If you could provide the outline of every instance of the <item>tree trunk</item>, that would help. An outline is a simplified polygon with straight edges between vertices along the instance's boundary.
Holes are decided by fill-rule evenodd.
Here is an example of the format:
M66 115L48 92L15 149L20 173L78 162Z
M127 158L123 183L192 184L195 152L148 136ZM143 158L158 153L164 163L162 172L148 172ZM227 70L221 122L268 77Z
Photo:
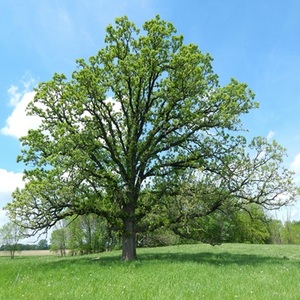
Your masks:
M127 204L125 208L125 212L126 216L124 220L124 227L122 235L122 259L125 260L134 260L137 258L136 251L136 243L135 222L135 218L134 220L132 205L128 204Z

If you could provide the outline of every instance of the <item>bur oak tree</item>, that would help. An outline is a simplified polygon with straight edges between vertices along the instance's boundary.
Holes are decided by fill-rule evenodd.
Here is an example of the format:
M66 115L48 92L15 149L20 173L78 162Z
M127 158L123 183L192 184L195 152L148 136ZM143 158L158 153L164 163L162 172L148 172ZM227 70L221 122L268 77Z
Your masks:
M268 206L281 205L286 201L277 196L292 189L291 174L276 168L281 159L278 146L266 145L264 152L260 153L261 157L248 155L245 139L238 135L243 130L240 117L258 106L250 89L245 84L233 79L225 86L220 86L217 75L213 72L211 55L202 53L196 44L184 44L182 35L177 35L173 25L157 16L146 22L140 30L126 17L116 19L115 24L107 27L104 47L87 61L80 58L70 80L64 74L55 74L49 82L40 83L36 90L35 100L27 107L28 114L38 116L42 122L39 128L28 132L27 136L21 138L23 149L19 160L26 164L25 176L26 186L13 192L13 202L7 205L11 218L33 232L51 227L59 220L74 215L94 214L106 218L108 224L122 235L122 257L126 260L136 259L136 232L160 225L152 224L162 211L171 225L176 223L175 215L166 215L165 194L169 197L180 187L179 179L187 173L192 173L199 179L198 192L191 202L186 201L186 205L171 205L172 209L177 209L178 224L183 224L185 220L191 222L218 209L224 201L228 204L229 195L234 194L242 204L254 202ZM216 194L208 193L207 188L214 190ZM275 193L270 193L271 186L275 188ZM146 218L152 215L153 221ZM267 156L267 160L259 159Z

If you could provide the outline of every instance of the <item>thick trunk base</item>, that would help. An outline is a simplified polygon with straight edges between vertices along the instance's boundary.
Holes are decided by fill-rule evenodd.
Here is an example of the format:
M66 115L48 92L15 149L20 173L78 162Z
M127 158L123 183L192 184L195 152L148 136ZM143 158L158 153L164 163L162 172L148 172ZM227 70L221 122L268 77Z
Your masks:
M125 229L122 236L122 259L125 260L134 260L137 258L136 251L136 246L135 227L134 220L128 219L124 221L124 225Z
M131 237L123 237L122 240L123 243L122 248L122 259L125 260L134 260L137 258L136 251L135 238Z

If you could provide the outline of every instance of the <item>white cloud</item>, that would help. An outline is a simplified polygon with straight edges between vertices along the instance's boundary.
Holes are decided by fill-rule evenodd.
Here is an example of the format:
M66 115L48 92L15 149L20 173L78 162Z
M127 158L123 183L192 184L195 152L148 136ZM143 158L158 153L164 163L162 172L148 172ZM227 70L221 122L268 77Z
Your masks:
M291 164L290 167L291 170L295 172L295 181L297 185L300 185L300 154L297 154L294 158L294 159Z
M16 173L10 172L6 170L2 169L0 169L0 195L8 193L10 193L17 187L22 187L24 186L23 179L23 174L21 173ZM1 197L0 199L0 204L1 202Z
M35 93L32 88L36 85L36 81L30 73L25 73L21 80L22 85L22 90L21 92L17 86L13 85L7 91L10 98L9 101L9 105L13 107L12 113L7 117L5 126L0 129L0 133L6 135L12 136L18 138L27 135L29 129L33 129L37 128L40 123L40 119L35 116L27 116L26 112L26 108L29 103L34 100Z
M4 224L8 222L8 218L6 215L5 211L3 211L2 207L11 201L11 195L12 193L17 187L22 188L24 187L23 177L23 173L15 173L2 169L0 169L0 227Z
M0 228L5 224L9 222L10 221L6 211L2 209L9 201L10 203L12 199L11 195L14 190L18 187L19 188L24 188L23 174L21 173L15 173L2 169L0 169ZM47 236L43 235L42 236L36 235L36 236L29 238L24 239L19 242L24 243L36 243L39 238L41 239L44 238L48 238ZM51 235L51 231L49 231L49 236Z
M275 132L273 131L269 131L267 136L267 140L271 140L275 135Z
M8 93L10 96L10 105L12 106L16 106L20 101L21 97L21 93L19 92L18 91L18 87L14 86L12 86L8 89Z
M6 124L0 131L3 135L9 135L18 138L27 135L29 129L34 129L38 127L40 123L39 117L35 116L27 116L26 112L26 108L29 103L34 99L35 93L34 91L28 92L24 92L23 95L19 94L16 87L11 87L9 90L10 96L11 94L10 104L14 105L14 109L11 114L6 120Z
M8 216L7 216L5 211L1 208L0 209L0 228L5 224L9 222L9 220Z
M295 171L300 171L300 154L297 154L294 159L292 163L291 164L291 168Z

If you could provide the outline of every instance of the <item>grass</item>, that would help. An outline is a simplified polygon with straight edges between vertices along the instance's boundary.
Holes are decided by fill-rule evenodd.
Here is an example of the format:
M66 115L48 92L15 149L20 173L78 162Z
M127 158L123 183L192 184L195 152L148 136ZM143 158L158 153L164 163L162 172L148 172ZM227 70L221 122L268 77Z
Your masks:
M210 299L214 300L239 299L269 299L276 300L299 299L300 281L300 247L288 245L261 245L227 244L215 247L197 244L199 245L185 245L160 248L138 249L139 260L132 262L124 262L120 260L120 252L112 252L86 256L61 258L53 255L45 256L18 256L13 260L8 257L0 257L0 299L119 299Z

